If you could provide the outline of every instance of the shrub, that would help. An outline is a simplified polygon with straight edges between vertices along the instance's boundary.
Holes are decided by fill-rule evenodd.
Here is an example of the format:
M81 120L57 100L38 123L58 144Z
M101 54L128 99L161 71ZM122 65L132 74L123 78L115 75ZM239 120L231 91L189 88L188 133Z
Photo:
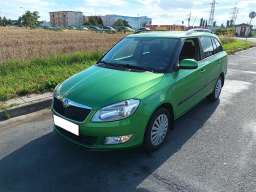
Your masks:
M232 43L233 42L237 41L236 37L235 39L234 37L235 37L234 33L228 33L224 35L219 35L219 38L222 44Z
M116 34L118 32L116 31L107 31L107 34Z
M254 37L254 33L251 31L248 36L250 37Z
M228 34L228 31L225 29L218 28L217 30L216 28L215 34L218 35L224 35Z

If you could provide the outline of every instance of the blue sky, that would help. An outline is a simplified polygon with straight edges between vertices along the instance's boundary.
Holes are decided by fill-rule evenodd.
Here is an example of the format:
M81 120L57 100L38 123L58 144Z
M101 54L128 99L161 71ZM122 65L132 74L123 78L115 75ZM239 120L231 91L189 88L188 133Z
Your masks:
M6 16L12 19L16 19L26 11L24 10L39 11L42 20L46 20L49 21L49 12L54 11L68 10L81 11L86 15L98 15L115 14L129 16L146 16L151 17L154 25L167 24L181 24L183 20L187 26L188 13L191 11L193 17L191 20L191 25L195 20L195 25L198 25L200 18L209 19L210 6L211 0L128 0L72 0L74 1L68 0L0 0L0 16ZM237 7L239 8L239 12L236 24L243 23L248 23L250 20L248 16L249 12L256 11L256 0L239 0L235 1L227 0L218 0L217 3L215 13L215 19L218 26L222 23L226 24L227 19L230 19L232 10L235 6L237 1ZM256 17L251 24L256 25Z

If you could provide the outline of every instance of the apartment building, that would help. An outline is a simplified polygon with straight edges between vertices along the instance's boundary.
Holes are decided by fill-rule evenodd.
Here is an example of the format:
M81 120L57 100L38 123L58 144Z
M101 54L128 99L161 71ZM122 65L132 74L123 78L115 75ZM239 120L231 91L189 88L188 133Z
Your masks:
M56 12L50 12L50 18L51 26L67 27L68 26L81 26L83 23L83 12L71 11L60 11Z

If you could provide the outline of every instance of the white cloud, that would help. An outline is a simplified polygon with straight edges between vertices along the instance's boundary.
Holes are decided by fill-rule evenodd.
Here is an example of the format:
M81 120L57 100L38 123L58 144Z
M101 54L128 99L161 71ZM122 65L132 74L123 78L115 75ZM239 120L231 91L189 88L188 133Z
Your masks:
M112 6L124 6L128 3L122 0L85 0L86 4L86 5L93 6L107 7Z

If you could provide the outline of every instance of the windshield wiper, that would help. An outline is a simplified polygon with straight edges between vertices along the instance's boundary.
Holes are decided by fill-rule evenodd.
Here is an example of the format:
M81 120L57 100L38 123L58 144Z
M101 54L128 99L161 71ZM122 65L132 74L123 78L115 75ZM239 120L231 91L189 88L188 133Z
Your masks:
M144 67L136 66L128 64L125 64L124 66L130 69L139 69L151 72L155 73L154 72L154 71L155 70Z
M129 64L117 64L111 63L104 61L98 61L97 64L102 63L106 65L110 65L112 66L125 68L123 67L127 68L132 69L138 69L146 71L153 72L154 74L154 70L147 68L138 66L134 66Z
M102 63L107 65L111 65L117 67L122 67L118 64L115 64L104 61L98 61L97 64Z

